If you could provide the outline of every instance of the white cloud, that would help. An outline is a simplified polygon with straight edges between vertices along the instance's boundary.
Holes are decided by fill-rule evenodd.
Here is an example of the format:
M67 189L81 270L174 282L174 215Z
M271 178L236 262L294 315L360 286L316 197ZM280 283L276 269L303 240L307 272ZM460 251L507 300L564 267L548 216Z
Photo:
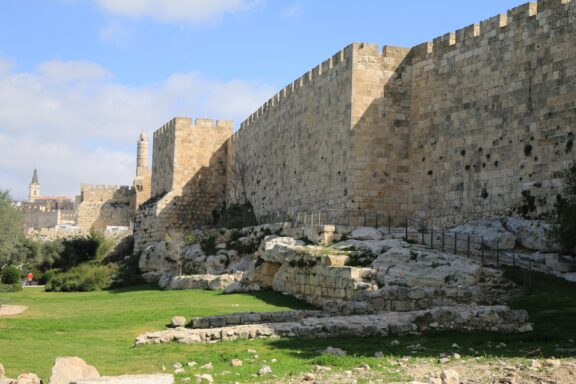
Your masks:
M1 57L0 58L0 75L8 73L13 67L13 66L12 62L8 60Z
M134 30L123 25L117 22L112 22L99 29L99 36L101 40L108 42L112 42L122 44L128 43L134 32Z
M187 116L234 120L236 126L274 93L274 88L262 83L237 80L225 82L207 78L196 72L174 74L161 83L138 87L118 83L106 69L94 63L78 61L67 62L54 61L40 64L35 71L28 72L0 71L0 174L0 189L12 189L18 198L25 197L32 169L39 167L43 194L73 194L78 192L80 182L115 184L130 184L134 174L135 146L138 133L143 129L150 133L175 116Z
M185 22L195 24L200 24L213 21L219 19L223 14L247 10L251 9L259 4L262 0L93 0L106 11L116 15L138 18L139 17L146 17L167 22Z
M107 77L109 74L106 69L97 64L85 61L51 61L40 64L37 68L40 75L48 79L56 81L65 81L69 80L86 81L98 80Z
M284 17L292 19L297 18L302 12L305 7L305 6L302 1L295 1L290 5L284 8L283 8L281 12Z

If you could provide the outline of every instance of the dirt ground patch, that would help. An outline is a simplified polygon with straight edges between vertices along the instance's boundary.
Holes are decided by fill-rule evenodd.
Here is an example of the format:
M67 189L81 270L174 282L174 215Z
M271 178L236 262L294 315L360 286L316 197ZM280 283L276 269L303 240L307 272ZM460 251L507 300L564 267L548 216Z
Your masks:
M0 308L0 316L11 316L20 314L26 311L28 308L27 306L17 305L1 305Z

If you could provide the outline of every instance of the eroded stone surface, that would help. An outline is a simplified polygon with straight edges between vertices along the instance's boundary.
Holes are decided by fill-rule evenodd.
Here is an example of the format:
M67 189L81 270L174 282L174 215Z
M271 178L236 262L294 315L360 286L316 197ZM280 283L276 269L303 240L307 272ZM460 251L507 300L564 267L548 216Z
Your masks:
M275 323L267 323L200 329L179 328L147 333L136 337L135 345L166 343L173 341L186 344L241 339L249 339L265 337L303 337L320 338L342 336L380 336L414 334L429 330L464 330L506 332L519 332L527 324L528 318L527 312L522 310L511 310L505 306L473 306L459 305L447 307L438 307L427 310L407 312L391 312L374 315L336 316L325 318L305 318L299 321Z
M84 360L78 357L58 357L55 362L52 368L49 384L68 384L76 380L83 379L94 379L100 377L100 375L96 368L87 364Z

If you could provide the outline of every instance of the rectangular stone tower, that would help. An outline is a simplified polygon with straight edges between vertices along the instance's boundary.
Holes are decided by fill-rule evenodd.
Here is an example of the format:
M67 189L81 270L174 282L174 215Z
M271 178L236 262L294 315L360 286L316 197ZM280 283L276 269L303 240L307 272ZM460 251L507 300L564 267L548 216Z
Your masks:
M154 133L151 199L141 206L135 221L135 250L140 250L150 243L164 238L168 230L183 231L204 224L212 223L215 213L225 201L226 183L227 141L232 134L233 126L232 121L215 121L207 119L197 119L193 125L191 118L178 117L173 119Z

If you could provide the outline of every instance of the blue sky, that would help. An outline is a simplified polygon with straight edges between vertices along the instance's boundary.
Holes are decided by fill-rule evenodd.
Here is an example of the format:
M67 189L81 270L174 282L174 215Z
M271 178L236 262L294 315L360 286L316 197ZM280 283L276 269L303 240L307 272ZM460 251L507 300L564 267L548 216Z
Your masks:
M130 184L134 173L136 137L141 129L150 134L174 115L234 120L236 126L274 93L351 42L365 42L409 47L506 11L523 1L493 0L472 1L454 0L437 1L415 0L394 1L384 0L0 0L0 189L10 189L15 198L25 198L33 168L38 167L43 195L77 195L80 182L100 184Z

